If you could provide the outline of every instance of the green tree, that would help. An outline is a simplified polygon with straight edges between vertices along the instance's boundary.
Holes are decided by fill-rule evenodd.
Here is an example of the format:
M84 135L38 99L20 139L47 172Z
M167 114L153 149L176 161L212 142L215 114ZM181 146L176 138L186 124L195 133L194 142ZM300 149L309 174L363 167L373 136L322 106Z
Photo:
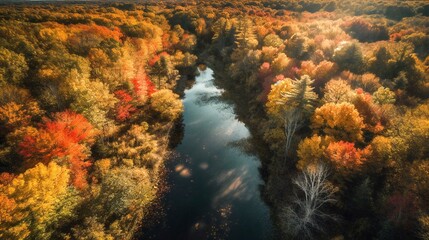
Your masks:
M295 58L299 60L305 60L309 58L311 54L314 50L314 43L306 37L300 34L294 34L286 43L286 49L285 47L286 54L290 57Z
M274 34L269 34L264 38L263 42L263 46L267 46L276 47L276 48L282 45L283 43L283 41L278 35Z
M160 56L159 60L155 62L151 69L150 68L151 79L155 80L156 85L157 89L161 89L170 88L174 87L178 78L178 71L174 69L174 67L171 61L169 56L163 55L161 56Z
M13 84L20 85L27 74L29 68L26 61L24 54L18 54L5 48L0 47L0 88L7 84Z
M395 93L390 90L389 88L381 87L380 88L379 87L375 93L374 91L373 98L375 103L382 104L391 104L395 103L396 99L396 97Z
M97 129L101 130L108 125L111 124L111 120L107 118L108 113L113 109L117 100L114 95L110 93L107 85L101 82L97 81L91 81L86 78L76 78L71 81L71 92L73 97L73 101L71 107L74 111L78 112L85 116Z
M178 95L173 93L172 91L167 89L163 89L152 94L152 96L150 100L150 105L153 110L160 115L161 118L170 122L175 120L182 113L183 109L183 105Z
M359 74L364 72L365 68L366 68L365 63L362 52L360 47L357 43L353 42L351 43L344 43L339 46L335 51L333 56L333 60L337 63L341 71L342 70L350 70L351 72Z

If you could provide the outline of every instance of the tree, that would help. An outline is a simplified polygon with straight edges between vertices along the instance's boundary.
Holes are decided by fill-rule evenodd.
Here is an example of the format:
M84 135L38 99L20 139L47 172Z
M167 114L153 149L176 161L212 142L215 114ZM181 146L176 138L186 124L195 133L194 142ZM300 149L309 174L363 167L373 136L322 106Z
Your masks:
M389 40L388 28L384 25L378 24L373 24L361 18L355 18L345 22L342 26L352 37L357 39L361 42L374 42L384 40Z
M381 124L381 119L380 114L378 109L378 105L374 104L371 95L362 91L361 89L357 89L357 94L353 101L354 106L358 110L359 114L363 119L365 126L365 130L366 130L373 133L377 133L383 130L384 128Z
M283 53L279 53L277 57L272 61L272 68L274 73L278 74L282 73L290 67L293 61L289 58Z
M306 138L301 141L298 146L297 155L299 159L297 164L297 168L303 171L309 168L313 167L318 164L323 164L323 160L325 160L325 151L331 140L329 137L322 137L314 134L311 138Z
M420 232L419 236L420 234L421 239L428 239L429 237L429 215L425 215L419 218L420 229L421 228Z
M394 104L396 100L396 96L394 92L393 92L388 88L383 87L379 87L376 92L374 92L373 96L374 102L381 105L382 104Z
M321 107L316 109L312 118L312 122L311 126L314 130L322 132L328 135L333 137L338 140L355 141L360 141L363 139L362 133L363 135L362 129L366 126L363 122L363 118L359 114L353 104L343 102L338 104L333 103L329 103L325 104Z
M77 112L82 114L87 119L98 129L102 130L110 121L107 117L109 111L113 109L118 100L110 93L107 85L101 82L97 81L91 81L86 78L76 78L71 81L70 91L74 98L74 100L71 105L71 109Z
M387 78L392 78L392 68L395 68L390 60L393 58L389 51L383 46L376 50L373 57L369 60L369 70L373 73L377 75L379 77L384 79Z
M355 96L355 94L352 90L349 84L345 81L341 79L333 79L335 80L330 80L326 85L324 89L324 95L322 101L326 103L337 103L348 102L352 102Z
M312 74L312 78L313 76L315 80L315 88L322 88L326 83L329 80L337 73L338 67L335 63L328 61L324 60L318 64L314 70Z
M49 50L37 60L41 62L34 77L33 75L30 82L35 85L38 99L45 110L46 109L52 111L62 111L69 106L73 96L72 91L73 82L77 80L79 81L89 79L90 73L90 68L88 60L82 57L70 54L64 49L59 50Z
M112 240L116 239L110 234L106 232L104 224L100 223L97 219L96 217L89 217L84 219L84 224L78 226L72 229L73 231L73 236L75 239L86 240Z
M112 155L111 159L115 161L119 165L128 165L132 166L143 167L151 169L157 166L162 158L159 153L159 148L158 143L155 136L151 134L148 130L150 125L144 122L139 125L132 125L130 129L125 134L115 141L109 144L109 150L108 152Z
M300 176L296 177L293 181L296 187L296 191L291 205L283 209L282 224L288 233L292 235L293 237L301 239L310 239L314 238L314 231L323 231L323 225L326 221L335 219L334 215L329 214L323 209L326 205L335 203L336 201L334 195L337 189L330 184L327 179L328 175L328 169L323 165L316 165L303 171Z
M18 104L14 102L11 102L3 106L0 106L0 122L4 127L8 131L12 131L19 127L28 126L31 122L32 118L36 118L39 117L43 114L43 110L40 109L36 101L31 101L24 104ZM3 127L0 127L1 130Z
M328 158L331 162L337 171L341 173L344 176L357 171L361 169L361 167L367 159L367 158L371 153L371 148L369 147L363 150L355 148L354 143L348 142L340 141L338 142L331 142L326 149L326 154Z
M307 117L312 113L314 104L317 99L317 95L315 94L311 85L313 82L308 75L304 75L299 79L293 80L285 80L290 82L290 87L284 91L280 91L278 95L278 90L273 88L274 92L269 95L267 104L268 112L283 120L285 136L286 136L285 149L285 158L289 150L294 134L303 124Z
M429 104L423 104L413 109L408 109L405 115L393 119L392 123L388 130L389 136L399 139L401 141L395 147L404 149L404 156L401 156L405 159L413 160L418 159L424 159L428 156L429 152L429 148L427 142L429 142Z
M237 26L236 24L235 43L238 49L254 49L258 44L258 42L254 32L253 25L254 24L251 19L247 17L244 17L239 20Z
M166 89L162 89L152 94L152 96L150 100L150 105L153 110L161 116L161 118L170 122L175 120L182 113L183 109L183 105L177 94L175 94L170 90Z
M0 106L3 106L9 103L14 102L17 104L21 104L23 105L29 102L30 102L34 101L30 94L30 92L26 89L18 87L14 85L7 85L0 88Z
M288 41L287 39L285 51L288 56L300 60L305 60L309 58L311 54L314 50L314 43L306 37L300 34L294 34Z
M381 88L380 80L378 77L371 73L366 73L362 75L357 75L350 73L351 74L343 73L344 76L348 75L347 78L348 81L351 85L353 89L360 88L366 91L367 92L372 93L376 91L380 86Z
M195 35L185 34L183 34L181 41L177 44L176 48L183 51L184 52L191 52L193 51L195 46L197 42L197 39Z
M174 87L178 78L178 71L174 69L174 67L170 59L169 55L165 53L166 54L162 54L155 59L151 60L153 63L153 65L150 61L149 64L153 67L150 69L151 79L153 80L157 79L156 80L157 89L171 88Z
M230 68L231 72L231 76L235 79L236 79L241 83L245 83L248 87L250 89L256 86L258 82L257 83L257 78L256 74L255 74L260 65L260 55L261 55L259 50L249 50L242 58L241 60L231 64Z
M358 44L354 42L352 43L344 43L339 46L336 48L333 56L333 60L337 63L341 71L342 70L350 70L351 72L359 74L363 72L365 68L365 64L362 52Z
M23 80L26 76L29 69L24 54L18 54L12 51L2 47L0 47L0 88L8 84L12 84L21 85Z
M72 175L72 180L75 186L80 189L86 187L86 168L92 164L88 161L89 147L95 140L96 132L88 121L82 115L67 111L54 114L54 120L45 119L41 129L36 132L32 132L26 135L18 146L18 152L24 159L29 167L41 162L47 164L52 161L55 160L62 165L66 165L70 168Z
M411 188L415 193L417 197L418 195L418 199L423 209L424 210L428 210L426 204L429 200L429 161L427 160L419 160L414 162L413 162L410 169L410 176L412 184Z
M116 120L120 122L129 119L131 116L136 110L136 109L132 103L133 99L133 98L127 91L123 90L118 90L114 92L115 96L118 100L119 100L115 107L116 113Z
M14 178L11 183L4 185L0 185L0 190L4 195L0 194L0 196L5 202L1 204L8 204L8 209L12 211L10 217L0 219L0 237L7 239L51 239L53 233L61 228L66 221L73 217L74 210L79 200L76 192L68 186L69 178L69 170L51 161L47 166L41 163Z
M368 165L371 172L381 172L382 169L391 168L394 163L394 150L396 150L393 145L393 140L390 138L382 136L376 136L371 142L369 146L371 148L372 152L371 156L368 157Z
M212 42L217 45L217 49L224 50L225 46L229 44L229 42L232 42L233 35L232 34L232 21L228 18L227 18L222 17L218 19L213 23L212 28L213 33Z
M137 229L143 218L147 213L148 207L156 197L156 188L154 188L156 179L152 176L148 170L144 168L114 168L102 177L100 184L100 190L97 195L93 200L91 204L91 209L88 209L89 216L97 216L99 224L102 224L107 231L104 233L107 238L111 236L115 239L131 239L133 234ZM94 223L89 226L84 226L80 228L85 228L93 226L97 227L97 223ZM78 230L82 231L79 228L75 230L75 236L79 236Z
M277 48L281 46L283 44L283 40L277 35L273 33L271 34L266 35L263 41L263 46L269 47L273 47Z

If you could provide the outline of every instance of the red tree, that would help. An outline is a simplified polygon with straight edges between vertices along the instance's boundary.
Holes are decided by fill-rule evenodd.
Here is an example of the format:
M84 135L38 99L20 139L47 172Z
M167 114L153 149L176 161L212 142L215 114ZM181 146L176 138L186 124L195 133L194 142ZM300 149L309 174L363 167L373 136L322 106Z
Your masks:
M86 168L92 164L88 160L89 146L94 142L96 134L92 126L82 115L70 111L66 111L54 114L53 120L45 119L40 129L34 134L24 136L23 140L19 145L19 154L23 156L27 167L32 166L40 162L47 164L54 159L58 159L61 164L65 164L69 166L72 173L72 182L77 188L82 189L87 185L86 178L87 173Z
M124 121L130 118L132 114L136 111L136 108L131 103L133 99L131 95L124 90L119 90L114 93L116 98L120 101L116 104L116 120L120 122Z
M326 154L337 170L345 174L351 172L357 171L366 160L368 155L370 155L371 151L369 147L363 150L355 148L354 143L348 142L341 141L337 142L331 142L326 150Z

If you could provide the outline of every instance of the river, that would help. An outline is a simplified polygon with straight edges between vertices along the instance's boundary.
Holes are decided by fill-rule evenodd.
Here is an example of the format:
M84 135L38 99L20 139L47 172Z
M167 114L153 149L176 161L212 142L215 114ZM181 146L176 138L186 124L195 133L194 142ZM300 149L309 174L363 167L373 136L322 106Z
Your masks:
M234 240L271 239L272 227L268 208L261 198L260 189L262 182L259 171L260 163L258 158L248 154L240 147L250 134L244 123L238 121L231 104L221 99L222 90L215 86L213 76L213 71L208 68L197 77L193 86L185 91L183 120L184 126L184 135L182 141L174 150L174 154L168 162L166 167L170 170L167 176L167 182L170 187L163 201L165 216L156 228L156 232L150 239L200 239L229 239Z

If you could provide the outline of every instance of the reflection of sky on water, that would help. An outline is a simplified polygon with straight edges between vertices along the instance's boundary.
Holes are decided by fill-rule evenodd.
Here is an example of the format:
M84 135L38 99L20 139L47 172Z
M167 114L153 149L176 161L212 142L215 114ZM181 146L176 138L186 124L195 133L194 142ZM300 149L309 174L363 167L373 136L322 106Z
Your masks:
M173 172L169 177L169 181L172 185L171 190L167 195L167 204L169 209L167 213L168 221L164 236L158 239L266 239L270 231L269 211L260 198L259 186L262 182L260 178L258 168L260 164L257 159L245 153L238 147L234 146L235 143L245 140L249 136L249 132L243 123L237 120L232 107L220 98L223 91L213 86L212 69L208 69L198 77L193 87L185 92L184 104L185 108L184 117L185 131L183 141L176 149L176 156L170 160Z

